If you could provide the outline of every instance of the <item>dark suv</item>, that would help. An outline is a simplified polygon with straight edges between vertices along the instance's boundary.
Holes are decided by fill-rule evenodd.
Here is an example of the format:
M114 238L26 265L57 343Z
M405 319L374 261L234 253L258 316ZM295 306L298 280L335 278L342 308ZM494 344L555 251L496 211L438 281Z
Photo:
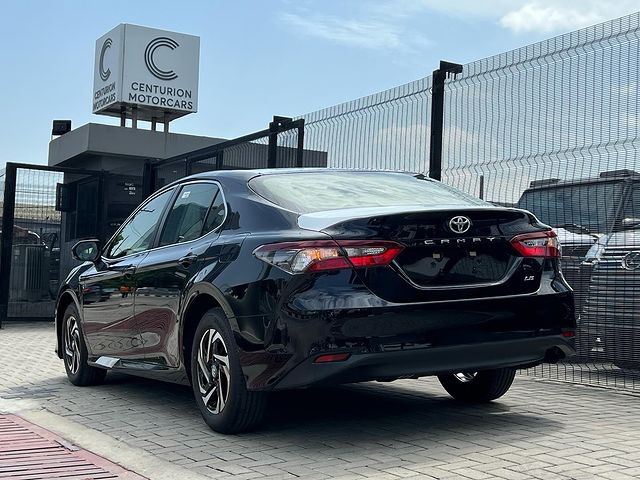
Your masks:
M579 315L587 299L591 280L591 268L583 263L591 258L586 254L595 247L598 240L601 244L607 234L626 229L624 225L625 219L640 215L631 211L630 199L640 188L640 174L631 170L623 169L601 172L597 177L572 180L562 180L555 178L532 181L529 188L524 191L516 207L531 211L541 220L554 228L562 245L562 262L563 274L575 292L576 310Z
M204 419L215 431L236 432L254 427L262 418L267 391L330 384L438 375L443 387L457 400L481 402L497 399L509 389L516 370L572 355L575 324L572 293L559 271L559 247L555 233L526 210L496 207L418 174L320 169L275 170L210 172L189 177L163 188L143 203L102 248L95 240L81 241L72 249L75 257L86 262L68 275L58 298L56 322L59 355L73 384L86 385L102 382L109 368L175 382L190 382Z

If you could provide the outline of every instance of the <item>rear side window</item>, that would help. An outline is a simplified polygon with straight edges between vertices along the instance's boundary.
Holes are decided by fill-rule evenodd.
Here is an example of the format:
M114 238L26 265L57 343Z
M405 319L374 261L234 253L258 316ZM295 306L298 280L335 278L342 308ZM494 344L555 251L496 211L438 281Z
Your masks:
M255 177L249 181L249 185L256 193L273 203L294 212L303 213L362 207L391 206L449 206L489 205L487 203L440 183L418 176L408 174L387 172L339 171L316 172L303 173L272 174Z
M196 239L220 225L224 217L224 205L222 205L222 219L219 218L219 214L214 216L218 222L208 220L214 208L218 211L220 206L215 207L217 197L223 198L216 184L208 183L196 183L182 186L172 207L167 217L159 244L161 246L184 242Z
M226 211L225 209L224 198L221 192L218 192L215 197L207 215L204 226L203 233L207 233L219 227L223 222L225 217Z

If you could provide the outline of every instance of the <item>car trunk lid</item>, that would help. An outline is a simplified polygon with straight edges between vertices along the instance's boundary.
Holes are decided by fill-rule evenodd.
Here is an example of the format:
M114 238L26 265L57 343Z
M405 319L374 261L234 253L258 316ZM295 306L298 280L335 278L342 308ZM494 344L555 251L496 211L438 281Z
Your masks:
M492 207L441 208L409 207L369 207L302 214L298 221L300 227L325 232L335 240L353 239L394 241L405 247L390 266L356 269L359 280L380 297L393 302L439 301L531 293L539 289L543 259L522 257L510 243L513 236L546 229L528 212L516 209Z

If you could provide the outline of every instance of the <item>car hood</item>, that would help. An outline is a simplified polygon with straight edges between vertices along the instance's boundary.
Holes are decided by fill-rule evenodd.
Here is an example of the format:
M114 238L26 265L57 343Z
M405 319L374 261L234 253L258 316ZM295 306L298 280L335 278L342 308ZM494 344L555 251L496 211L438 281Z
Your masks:
M557 227L553 229L556 231L556 232L560 241L561 245L589 245L593 244L598 240L592 235L572 232L566 229ZM599 238L602 234L595 234Z
M632 230L626 230L613 233L608 236L605 246L608 247L627 247L631 249L635 249L640 250L640 229L634 229Z

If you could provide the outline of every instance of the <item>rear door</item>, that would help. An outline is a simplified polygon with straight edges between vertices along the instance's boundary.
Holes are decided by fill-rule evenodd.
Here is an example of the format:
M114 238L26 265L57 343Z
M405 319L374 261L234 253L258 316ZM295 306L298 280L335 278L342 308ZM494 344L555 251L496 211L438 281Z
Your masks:
M170 367L178 366L180 358L178 313L185 299L184 294L195 273L199 270L203 255L217 236L216 232L224 220L226 209L223 195L218 183L210 181L189 182L181 186L158 234L157 244L139 264L136 273L135 316L137 325L140 330L146 361Z

